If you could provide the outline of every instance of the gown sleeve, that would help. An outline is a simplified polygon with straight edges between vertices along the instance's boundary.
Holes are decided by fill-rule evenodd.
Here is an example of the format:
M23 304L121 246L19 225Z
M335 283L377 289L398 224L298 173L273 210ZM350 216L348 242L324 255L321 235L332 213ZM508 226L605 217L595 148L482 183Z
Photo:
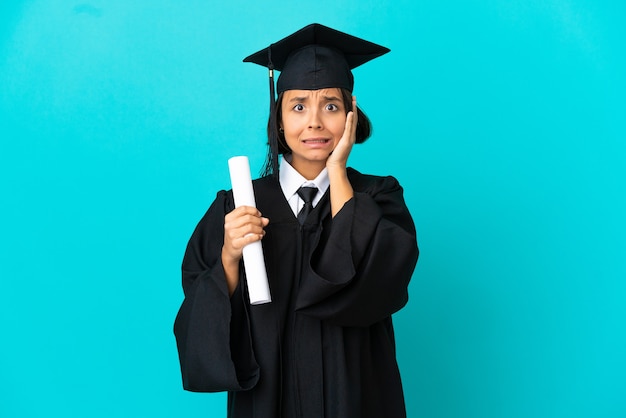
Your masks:
M394 177L363 176L353 187L355 191L353 198L347 202L331 221L330 230L324 232L313 254L309 268L305 268L298 299L297 306L300 312L343 326L368 326L389 316L404 306L408 300L408 286L418 258L418 249L414 224L403 198L403 189Z
M232 209L232 200L228 193L221 191L196 228L188 244L183 261L182 270L182 283L185 297L174 324L174 333L176 338L184 389L197 392L237 391L250 389L257 383L259 376L259 367L253 353L248 315L242 292L239 286L230 298L221 261L221 250L223 243L223 227L225 214Z

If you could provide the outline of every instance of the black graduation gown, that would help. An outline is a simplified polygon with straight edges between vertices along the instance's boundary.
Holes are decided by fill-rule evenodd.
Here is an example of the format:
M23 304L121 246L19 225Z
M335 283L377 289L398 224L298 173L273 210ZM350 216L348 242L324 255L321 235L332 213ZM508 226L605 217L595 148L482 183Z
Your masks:
M278 181L270 176L253 181L257 205L262 214L271 219L262 242L272 300L269 304L250 306L244 278L230 298L221 262L224 215L234 208L231 192L221 191L192 234L183 261L183 288L185 296L174 325L178 348L184 389L199 392L228 391L228 416L233 418L322 417L330 418L371 417L393 418L406 416L400 376L395 356L395 344L391 315L405 305L408 299L407 287L417 261L418 253L414 224L403 199L402 189L395 178L364 175L348 168L348 176L354 190L354 196L335 217L331 217L328 191L301 227L284 197Z

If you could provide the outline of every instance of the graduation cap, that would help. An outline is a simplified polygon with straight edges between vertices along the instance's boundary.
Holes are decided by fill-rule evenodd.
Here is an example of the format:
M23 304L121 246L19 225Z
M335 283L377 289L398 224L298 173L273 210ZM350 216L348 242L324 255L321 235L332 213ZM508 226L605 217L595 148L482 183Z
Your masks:
M353 36L319 24L311 24L247 57L242 61L255 63L268 68L270 79L270 106L275 103L273 69L281 71L276 88L279 94L288 90L314 90L326 88L344 88L352 92L354 84L353 76L351 70L390 51L388 48Z
M351 70L390 51L388 48L370 42L319 24L311 24L247 57L242 61L254 63L269 68L270 106L270 117L268 123L268 153L262 174L276 176L278 172L278 155L290 151L277 127L278 121L273 71L281 71L276 88L279 94L289 90L316 90L326 88L341 88L353 92L354 80ZM369 122L358 106L359 118L356 130L356 143L362 143L370 134L371 128Z

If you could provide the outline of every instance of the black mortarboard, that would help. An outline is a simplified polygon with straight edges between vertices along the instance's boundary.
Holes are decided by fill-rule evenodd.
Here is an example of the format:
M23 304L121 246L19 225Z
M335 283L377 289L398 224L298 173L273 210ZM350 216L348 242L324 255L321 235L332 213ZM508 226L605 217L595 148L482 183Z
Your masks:
M281 72L277 84L277 92L281 93L288 90L315 90L325 88L343 88L353 91L354 82L351 70L390 51L388 48L373 43L319 24L311 24L271 45L245 58L243 62L252 62L267 67L270 71L271 104L274 100L273 69Z

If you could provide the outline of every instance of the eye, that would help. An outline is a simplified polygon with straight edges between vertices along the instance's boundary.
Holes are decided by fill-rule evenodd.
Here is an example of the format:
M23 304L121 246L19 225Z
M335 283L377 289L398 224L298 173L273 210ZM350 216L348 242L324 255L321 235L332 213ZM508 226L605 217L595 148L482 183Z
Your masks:
M331 111L335 111L339 110L338 106L336 104L330 103L325 106L326 110Z
M300 112L304 110L304 108L303 104L299 104L301 103L297 104L293 107L293 111L294 110L298 112Z

